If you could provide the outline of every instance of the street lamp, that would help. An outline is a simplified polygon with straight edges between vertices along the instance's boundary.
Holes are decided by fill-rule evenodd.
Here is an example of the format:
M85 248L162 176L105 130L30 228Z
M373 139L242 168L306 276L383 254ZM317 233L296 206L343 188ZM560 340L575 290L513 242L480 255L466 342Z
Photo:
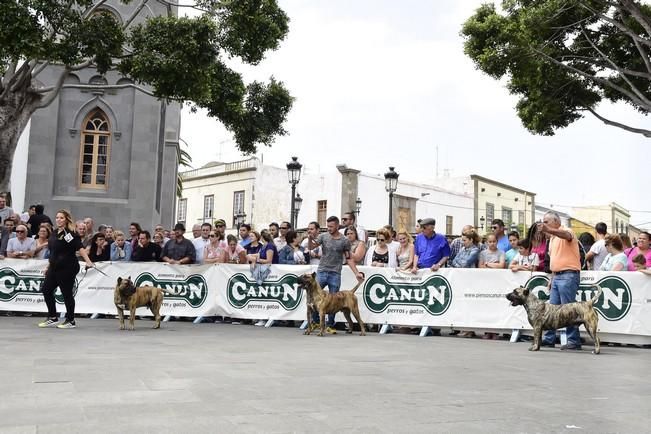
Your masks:
M480 227L482 232L483 232L485 224L485 219L483 215L479 220L480 222Z
M393 194L397 189L398 180L399 174L394 171L394 167L389 167L389 171L384 174L385 182L385 189L389 194L389 225L393 226L392 225L392 208Z
M300 211L303 200L300 195L300 194L297 193L295 198L294 201L294 214L293 216L294 220L294 224L292 227L295 231L298 218L298 215Z
M296 224L295 217L295 194L296 186L300 180L302 164L299 163L297 157L292 157L292 161L286 164L288 175L288 180L291 186L291 207L290 216L292 227L294 229Z
M362 202L362 201L358 196L355 203L356 215L358 219L361 208Z

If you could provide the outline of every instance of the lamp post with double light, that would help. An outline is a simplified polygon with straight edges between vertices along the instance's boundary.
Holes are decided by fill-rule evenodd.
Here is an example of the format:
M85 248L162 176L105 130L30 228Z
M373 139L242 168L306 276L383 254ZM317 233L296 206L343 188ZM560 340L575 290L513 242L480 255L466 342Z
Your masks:
M293 223L292 227L295 231L296 230L297 220L298 222L298 217L301 207L303 200L300 195L300 194L297 193L295 198L294 201L294 206Z
M356 219L360 218L359 217L360 212L362 203L362 201L358 196L355 202L355 211Z
M393 226L392 225L392 216L393 194L397 189L399 173L395 172L394 167L389 167L389 171L384 174L385 182L385 189L389 194L389 225Z
M298 162L297 157L292 157L292 161L286 164L288 176L288 180L291 186L291 203L290 218L293 229L296 225L296 215L295 211L296 203L295 204L296 196L296 185L299 183L301 174L302 164Z

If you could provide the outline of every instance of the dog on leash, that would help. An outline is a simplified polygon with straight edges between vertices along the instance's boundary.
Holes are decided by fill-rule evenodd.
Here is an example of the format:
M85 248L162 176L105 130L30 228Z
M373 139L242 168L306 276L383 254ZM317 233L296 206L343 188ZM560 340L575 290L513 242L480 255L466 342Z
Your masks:
M155 323L153 329L159 329L161 320L160 310L164 297L164 290L160 288L148 286L136 287L129 277L125 279L118 277L116 287L114 293L114 302L116 306L120 323L120 331L125 329L124 313L123 310L128 309L130 313L129 322L129 330L135 330L135 324L136 308L141 307L148 307L154 315Z
M355 292L362 282L358 282L356 286L350 290L344 290L334 293L330 293L322 289L316 279L316 273L306 273L297 279L299 286L306 290L307 294L307 316L308 326L304 333L306 335L311 334L312 328L312 312L319 312L320 322L320 330L317 336L323 336L325 331L325 315L329 313L333 315L340 311L343 312L348 324L348 329L345 333L352 333L353 327L353 323L351 317L351 312L359 324L361 332L360 336L365 336L365 325L359 312L357 297L355 296Z
M597 334L598 322L598 315L593 306L602 294L602 288L596 284L597 292L590 300L583 302L576 302L559 305L553 305L541 300L526 288L522 287L517 288L505 296L513 307L521 305L526 309L529 322L533 328L534 338L530 351L539 351L541 344L543 330L553 330L569 326L575 326L584 325L588 333L595 343L594 354L600 354L600 341Z

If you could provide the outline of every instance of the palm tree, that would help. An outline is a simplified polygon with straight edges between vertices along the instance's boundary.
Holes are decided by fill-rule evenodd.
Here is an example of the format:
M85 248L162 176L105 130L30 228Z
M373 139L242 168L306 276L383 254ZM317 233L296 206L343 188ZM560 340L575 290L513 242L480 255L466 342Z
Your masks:
M182 149L182 142L187 148L187 142L181 139L178 147L177 145L177 155L178 167L184 166L185 167L191 167L192 158L186 149ZM177 171L177 189L176 193L178 198L182 196L183 185L183 181L181 175L181 171Z

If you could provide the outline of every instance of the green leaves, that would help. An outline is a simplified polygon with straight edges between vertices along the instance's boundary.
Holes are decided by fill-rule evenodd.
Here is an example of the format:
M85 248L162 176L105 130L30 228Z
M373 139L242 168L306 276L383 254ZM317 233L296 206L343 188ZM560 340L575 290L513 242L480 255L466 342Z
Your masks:
M292 98L282 84L273 79L267 84L256 82L246 85L239 74L226 66L221 57L237 57L250 64L259 64L267 51L276 49L287 34L289 19L273 0L198 0L195 5L206 12L195 18L168 16L153 17L135 26L123 26L129 17L129 10L138 10L142 1L120 0L126 6L125 16L116 17L113 11L100 6L96 9L97 0L0 0L0 72L6 71L10 63L31 59L35 65L47 62L64 65L72 69L87 62L102 74L113 68L137 82L151 87L158 98L188 102L208 109L209 115L219 120L234 134L237 144L244 153L255 152L257 144L270 145L276 136L286 134L283 125L292 104Z
M465 39L464 51L475 63L479 69L496 79L507 78L509 92L520 96L517 112L525 127L535 134L552 135L556 129L563 128L581 117L584 111L593 108L604 98L614 101L623 100L645 113L651 108L639 95L651 96L651 64L647 65L643 59L649 57L651 44L650 35L646 33L638 20L634 19L630 5L641 8L644 19L651 22L650 8L631 1L615 3L604 0L509 0L503 2L501 14L493 4L482 5L464 24L461 33ZM640 46L636 46L636 37Z

